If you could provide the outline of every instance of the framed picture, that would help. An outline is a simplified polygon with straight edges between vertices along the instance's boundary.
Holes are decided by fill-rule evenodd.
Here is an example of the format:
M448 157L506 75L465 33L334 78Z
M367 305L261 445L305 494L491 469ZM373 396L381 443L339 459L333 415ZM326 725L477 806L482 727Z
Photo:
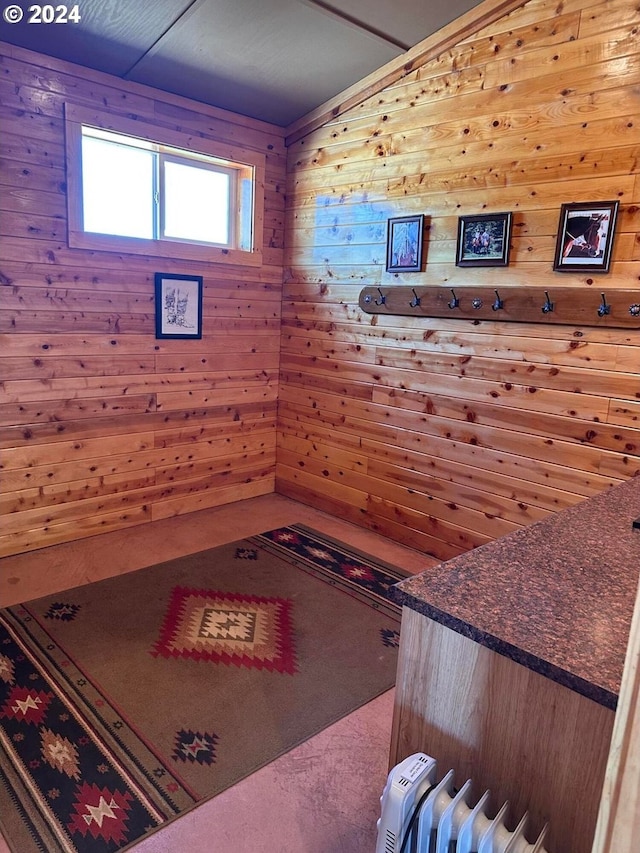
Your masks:
M459 217L456 256L456 266L508 266L512 223L512 214L508 212Z
M391 272L419 272L422 268L423 236L424 225L424 214L388 219L387 242L387 250L386 271Z
M589 271L605 273L609 271L611 253L619 204L618 200L614 201L587 203L570 203L562 205L558 229L556 249L553 270L563 272Z
M155 304L156 338L189 338L200 339L202 335L202 311L203 277L177 274L155 273Z

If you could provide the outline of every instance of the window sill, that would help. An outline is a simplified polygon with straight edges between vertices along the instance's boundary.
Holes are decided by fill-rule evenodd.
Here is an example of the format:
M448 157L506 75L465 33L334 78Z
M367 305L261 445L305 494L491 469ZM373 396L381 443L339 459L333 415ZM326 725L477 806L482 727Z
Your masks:
M260 266L262 262L262 251L257 249L250 252L237 249L227 249L214 246L201 245L178 242L148 240L130 237L98 234L70 230L68 234L68 244L70 248L81 249L92 251L105 251L123 254L139 254L152 257L176 259L245 266Z

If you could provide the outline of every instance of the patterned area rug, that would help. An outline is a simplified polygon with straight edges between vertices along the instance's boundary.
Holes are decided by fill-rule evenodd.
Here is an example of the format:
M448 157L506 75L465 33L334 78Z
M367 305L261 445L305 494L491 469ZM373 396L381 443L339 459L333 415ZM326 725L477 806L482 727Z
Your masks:
M15 853L71 851L101 853L125 849L153 830L236 782L391 687L395 679L400 610L385 597L388 588L406 574L301 525L296 525L0 611L0 828Z

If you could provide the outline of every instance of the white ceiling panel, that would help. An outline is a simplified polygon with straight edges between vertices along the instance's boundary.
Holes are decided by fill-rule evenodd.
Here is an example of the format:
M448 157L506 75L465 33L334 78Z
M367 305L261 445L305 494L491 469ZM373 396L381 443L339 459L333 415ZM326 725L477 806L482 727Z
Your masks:
M77 3L80 13L80 23L69 21L64 24L28 24L28 3L19 4L25 9L25 17L18 24L8 25L0 15L0 40L122 77L140 58L175 22L194 0L81 0ZM68 2L66 7L71 8L74 3Z
M29 26L27 3L22 4L26 14L21 23L9 24L0 16L0 40L130 80L140 82L202 102L286 127L477 5L482 0L80 0L80 24Z
M323 102L401 53L399 49L297 0L233 0L211 0L193 7L134 67L128 78L180 94L286 126L312 107Z

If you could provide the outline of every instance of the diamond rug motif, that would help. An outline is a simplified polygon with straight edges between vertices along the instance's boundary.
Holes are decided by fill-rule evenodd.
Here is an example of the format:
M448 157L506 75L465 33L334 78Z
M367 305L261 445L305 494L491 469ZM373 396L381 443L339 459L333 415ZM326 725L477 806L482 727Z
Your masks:
M13 853L114 853L128 849L140 839L263 766L394 685L400 608L387 599L387 590L407 574L301 525L295 525L0 611L0 827Z
M290 614L291 602L284 599L228 594L222 592L174 588L161 636L153 652L154 655L180 657L275 670L279 672L295 673L295 661Z

